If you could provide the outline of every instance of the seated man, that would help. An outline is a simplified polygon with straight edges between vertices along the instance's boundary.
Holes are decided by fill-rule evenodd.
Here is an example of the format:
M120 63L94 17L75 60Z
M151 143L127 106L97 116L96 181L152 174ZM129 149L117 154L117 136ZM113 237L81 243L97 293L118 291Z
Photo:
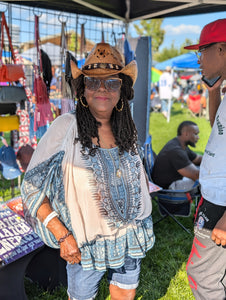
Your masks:
M168 142L159 153L156 158L153 169L152 176L153 182L165 189L190 189L193 185L195 181L199 178L199 166L202 160L202 156L195 153L188 148L188 144L194 148L199 138L199 129L196 123L189 121L183 121L178 127L177 132L177 136Z

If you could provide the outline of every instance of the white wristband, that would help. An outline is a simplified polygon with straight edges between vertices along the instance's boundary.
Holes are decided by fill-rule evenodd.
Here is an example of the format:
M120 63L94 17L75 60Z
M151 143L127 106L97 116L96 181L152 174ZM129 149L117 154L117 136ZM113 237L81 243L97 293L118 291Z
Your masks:
M45 219L43 222L43 224L46 228L48 224L54 217L58 216L58 214L54 211L52 211Z

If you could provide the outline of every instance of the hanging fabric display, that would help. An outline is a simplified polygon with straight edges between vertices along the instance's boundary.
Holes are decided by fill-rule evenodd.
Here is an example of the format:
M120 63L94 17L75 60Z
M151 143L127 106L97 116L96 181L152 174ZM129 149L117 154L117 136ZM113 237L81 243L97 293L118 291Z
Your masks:
M39 127L44 126L53 121L53 117L49 100L49 96L47 91L47 87L44 81L42 76L43 72L41 53L39 45L39 17L35 15L35 40L37 51L37 65L35 69L34 90L36 105L34 117L34 131L37 131L38 126Z
M66 26L66 22L61 22L61 80L62 78L61 85L61 92L62 98L64 98L71 97L71 93L70 88L67 83L65 77L66 72L66 68L65 64L66 60L65 58L67 46L67 41L65 31ZM63 66L64 64L64 68L63 70Z
M24 79L25 73L24 75L23 67L20 65L7 64L3 64L0 68L0 82L10 82L19 80L22 76Z
M75 110L74 97L71 85L71 80L72 78L70 66L70 60L77 62L73 55L68 51L67 50L67 36L65 32L66 30L66 22L62 22L61 33L61 68L64 64L64 71L62 68L62 77L61 92L62 96L61 103L61 114L67 113L67 112Z
M101 30L101 34L102 38L101 39L101 43L105 43L104 32L103 26L103 22L102 20L101 27L102 27Z
M29 129L30 123L29 114L27 110L25 109L17 109L17 114L20 118L19 131L19 140L18 145L19 143L19 148L23 146L32 143L30 142Z
M22 65L16 65L16 60L12 44L11 37L9 33L9 29L6 21L5 14L6 13L2 12L1 17L1 40L0 59L0 82L11 82L19 80L21 77L25 79L25 76ZM2 58L2 53L4 46L4 27L8 38L12 56L13 62L15 64L4 64L1 62Z
M22 147L26 145L32 145L32 147L36 148L37 144L37 139L31 139L30 137L30 133L29 128L30 130L30 123L29 112L31 109L32 104L33 106L32 99L32 93L29 87L26 86L26 79L22 78L19 79L20 84L24 87L28 101L24 101L24 105L20 104L18 105L16 113L19 117L20 121L19 128L19 135L14 134L14 149L16 153ZM18 49L15 49L14 54L15 52L16 59L16 63L18 64L22 64L23 66L24 61L22 57L19 54ZM16 138L18 138L17 142ZM17 149L16 145L18 145Z
M5 132L15 130L19 130L19 117L17 115L14 115L10 116L0 116L0 132Z
M43 80L46 85L48 94L50 91L50 86L52 78L52 66L51 61L47 53L41 49L41 59L43 70Z
M0 115L7 114L13 115L17 113L16 112L17 108L16 103L14 103L4 104L0 103Z
M1 81L0 90L0 104L7 104L20 103L27 99L26 94L24 88L20 86L16 86L16 82L21 78L25 78L25 76L22 65L16 64L16 59L8 26L6 20L4 12L1 12L1 37L0 60L0 83ZM2 53L4 46L4 37L5 33L4 30L5 28L8 39L13 63L11 64L2 64ZM6 110L7 105L4 108L4 113L10 113L12 112L12 106L8 106L9 110L8 112ZM4 114L1 110L0 113Z
M112 44L113 44L115 47L117 43L116 36L116 35L114 31L114 26L112 22L112 31L111 36L113 40Z
M11 103L20 103L21 101L25 101L27 98L26 93L23 87L15 86L0 86L0 103L4 104Z
M85 30L85 25L86 21L85 23L81 24L81 33L80 48L80 58L84 57L83 56L83 52L84 53L86 49L86 45Z
M132 50L130 45L128 39L125 39L124 46L124 51L125 61L126 65L130 63L133 60L135 60L135 54L133 50Z

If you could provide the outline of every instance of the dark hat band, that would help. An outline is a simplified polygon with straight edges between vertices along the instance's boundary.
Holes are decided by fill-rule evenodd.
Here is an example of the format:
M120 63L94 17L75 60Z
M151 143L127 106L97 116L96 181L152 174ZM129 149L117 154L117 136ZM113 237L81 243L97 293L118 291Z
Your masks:
M99 69L106 69L117 70L121 70L122 68L122 67L116 64L106 63L96 63L92 64L89 64L85 66L83 66L82 70L86 70Z

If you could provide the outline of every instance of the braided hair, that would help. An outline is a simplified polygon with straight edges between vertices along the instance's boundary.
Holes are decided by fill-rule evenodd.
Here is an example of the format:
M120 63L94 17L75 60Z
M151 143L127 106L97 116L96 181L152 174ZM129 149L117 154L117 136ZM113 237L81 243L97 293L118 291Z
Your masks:
M119 147L119 153L121 154L125 151L130 151L131 149L132 153L137 153L136 149L137 137L137 131L132 117L128 100L133 99L134 95L134 91L132 85L132 79L128 76L124 74L119 74L119 78L122 78L122 83L120 97L123 100L124 104L123 110L119 112L114 108L110 119L111 127L115 140L116 145ZM98 147L94 147L92 143L92 138L97 138L97 143L100 148L98 129L101 125L95 118L91 113L88 107L84 107L81 103L80 99L82 99L83 104L87 104L84 95L85 86L84 83L84 75L80 75L77 79L72 79L72 86L77 95L78 100L75 113L76 114L78 130L78 139L81 143L82 147L82 152L84 155L86 146L89 150L89 155L94 155ZM121 100L119 100L120 105Z

